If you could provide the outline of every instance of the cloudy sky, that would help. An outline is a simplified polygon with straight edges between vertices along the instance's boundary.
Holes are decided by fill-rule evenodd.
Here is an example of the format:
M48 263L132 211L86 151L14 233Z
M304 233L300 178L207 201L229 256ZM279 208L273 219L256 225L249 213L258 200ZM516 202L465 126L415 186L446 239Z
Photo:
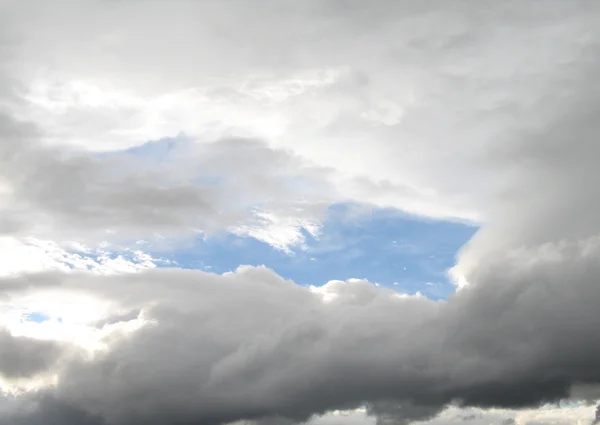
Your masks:
M589 425L600 422L596 409L600 396L600 141L600 3L595 0L201 0L0 0L0 425Z

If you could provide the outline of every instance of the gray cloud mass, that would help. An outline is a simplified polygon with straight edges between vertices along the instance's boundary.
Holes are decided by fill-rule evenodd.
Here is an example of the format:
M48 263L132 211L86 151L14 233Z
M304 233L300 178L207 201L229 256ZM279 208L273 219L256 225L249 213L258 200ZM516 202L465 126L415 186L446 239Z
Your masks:
M378 203L381 193L407 202L407 210L434 200L460 218L480 217L483 226L458 255L454 273L468 283L445 301L403 296L361 280L327 284L336 297L330 301L263 268L246 268L224 275L177 269L149 270L134 274L98 277L89 273L39 273L0 278L0 301L7 304L39 291L53 291L66 299L80 293L111 302L119 311L140 312L141 329L107 336L105 348L89 358L61 345L0 333L0 372L9 379L45 372L57 375L55 386L0 399L0 425L84 424L95 425L215 425L244 420L260 423L297 423L327 411L365 406L379 425L402 425L436 416L448 405L520 408L577 396L576 388L600 386L600 235L598 169L600 155L599 4L593 1L447 2L283 2L159 2L137 21L131 19L143 9L138 1L89 2L88 8L65 1L63 8L35 2L34 12L10 1L0 5L13 19L5 25L20 47L10 51L13 68L0 69L0 184L1 234L35 233L83 240L111 228L136 237L150 231L173 233L199 228L210 230L244 222L253 206L266 204L285 213L363 194L365 203ZM25 96L11 84L42 64L95 81L110 77L145 93L161 93L202 84L217 75L286 75L318 68L348 67L347 79L279 104L295 136L284 134L277 140L223 136L209 143L182 142L165 164L121 151L100 154L47 140L62 132L35 114L18 114ZM100 112L83 108L75 121L68 110L55 121L69 121L76 137L88 137L87 120ZM365 181L366 190L350 194L331 182L344 173ZM131 316L112 313L96 324L130 321ZM401 104L396 118L388 102ZM89 60L82 52L100 49ZM161 62L160 72L144 72ZM95 150L104 139L90 141Z
M383 425L392 411L407 416L406 420L432 416L447 403L454 402L469 406L498 407L522 407L568 397L571 386L578 383L599 383L598 344L593 343L600 319L596 313L599 288L594 279L577 282L577 292L564 284L565 278L584 270L593 277L599 269L588 260L598 253L597 248L583 257L576 251L568 270L557 270L546 260L529 266L529 271L500 289L491 277L462 290L445 303L419 298L403 299L363 281L337 284L338 298L324 305L317 296L265 269L245 269L226 276L179 270L155 270L133 275L109 277L46 275L2 281L6 292L16 296L36 289L39 284L68 293L82 291L117 302L122 308L143 308L142 315L148 324L138 331L111 342L111 349L92 360L71 360L60 371L60 382L50 396L66 405L77 406L114 424L147 423L220 423L278 415L300 421L320 412L375 401L371 412L380 416ZM491 267L490 277L500 273Z
M40 236L53 236L65 239L71 236L97 242L107 237L106 230L114 231L123 239L145 236L154 233L175 234L179 233L210 232L246 222L252 211L257 206L290 214L308 198L317 206L329 199L328 184L319 176L326 175L325 170L308 166L288 153L271 149L259 141L248 139L221 140L217 143L199 145L180 136L170 154L175 159L162 162L126 151L105 155L94 155L57 147L47 147L37 141L35 126L17 122L5 116L0 118L0 130L3 134L3 142L0 146L0 164L4 181L10 185L11 191L4 202L2 222L4 233L25 234L33 232ZM311 194L306 193L307 186L317 190Z
M64 354L61 345L53 341L42 341L35 339L24 337L17 337L13 336L7 331L0 328L0 371L0 376L8 378L25 378L33 376L40 372L45 371L52 367L59 357Z

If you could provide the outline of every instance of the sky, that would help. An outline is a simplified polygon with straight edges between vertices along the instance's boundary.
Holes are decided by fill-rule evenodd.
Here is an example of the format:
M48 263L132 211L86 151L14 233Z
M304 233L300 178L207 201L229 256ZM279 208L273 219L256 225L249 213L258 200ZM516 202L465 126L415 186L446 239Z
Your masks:
M360 0L168 0L0 0L0 425L192 425L591 425L600 422L600 344L596 335L600 324L600 234L598 173L600 4L593 0L446 1Z

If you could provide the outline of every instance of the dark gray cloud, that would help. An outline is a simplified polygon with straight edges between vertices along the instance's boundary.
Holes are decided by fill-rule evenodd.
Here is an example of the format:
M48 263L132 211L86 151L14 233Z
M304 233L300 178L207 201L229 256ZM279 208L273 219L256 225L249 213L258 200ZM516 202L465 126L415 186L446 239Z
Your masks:
M181 270L156 270L128 276L40 275L23 287L25 277L3 280L3 290L11 299L37 290L39 282L68 298L72 292L90 293L99 298L112 300L120 308L142 308L141 316L148 323L134 334L118 336L110 342L110 349L91 360L75 359L59 369L60 381L51 394L59 402L100 416L111 424L149 423L220 423L280 415L300 422L317 413L373 402L369 412L378 416L380 423L400 423L432 416L448 403L486 407L523 407L568 397L572 384L600 382L599 347L593 335L600 324L595 301L600 295L595 279L577 281L577 291L564 284L565 278L584 270L594 277L599 271L595 261L586 265L591 257L578 253L567 266L562 262L554 268L544 258L529 266L529 271L498 287L491 277L508 273L490 269L489 276L459 292L446 303L419 298L398 298L394 293L364 282L331 285L330 289L340 295L325 305L306 288L299 287L266 269L246 269L224 276ZM499 258L499 265L513 271L517 266Z
M61 354L64 354L65 348L62 344L52 341L43 341L36 339L11 335L7 330L0 328L0 376L7 379L30 378L41 372L45 372L55 365Z
M41 393L33 396L18 400L13 397L7 396L0 398L0 406L5 408L0 410L2 413L1 424L30 425L106 425L106 423L101 417L95 416L75 407L59 402L51 396L46 394Z

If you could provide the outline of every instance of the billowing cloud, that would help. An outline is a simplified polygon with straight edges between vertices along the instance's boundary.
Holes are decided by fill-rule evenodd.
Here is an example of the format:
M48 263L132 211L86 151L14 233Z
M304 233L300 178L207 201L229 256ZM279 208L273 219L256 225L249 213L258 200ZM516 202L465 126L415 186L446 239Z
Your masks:
M449 404L470 408L524 408L568 398L590 398L600 381L599 313L600 235L598 174L600 86L597 79L600 9L595 1L531 1L424 4L406 1L349 2L157 2L143 8L138 1L35 4L2 3L0 49L8 58L0 70L0 233L80 240L227 230L260 238L282 249L301 242L302 229L317 233L319 208L327 202L349 200L398 208L425 216L477 220L483 227L460 253L452 274L465 285L445 302L400 295L364 281L331 282L321 289L300 287L263 268L244 268L226 275L171 269L112 276L60 272L13 276L1 279L0 301L6 306L45 301L55 321L36 326L70 326L78 332L75 340L39 341L10 329L1 335L0 370L8 381L52 374L52 383L9 399L0 423L35 424L47 417L58 422L122 425L137 423L218 424L243 420L298 422L334 409L347 410L362 406L382 424L429 420ZM548 424L544 416L507 416L502 411L492 420ZM86 311L68 312L85 299Z
M263 268L243 268L232 274L217 275L194 271L155 269L136 274L109 276L49 274L3 279L2 288L7 300L17 305L35 293L50 293L67 304L69 299L80 293L113 306L105 311L140 311L139 317L121 319L142 321L140 327L128 332L118 326L103 336L92 358L80 356L53 369L59 377L49 396L59 403L80 408L113 424L146 423L224 423L242 419L281 416L300 421L316 414L373 402L368 412L378 415L384 424L402 417L407 421L432 417L448 403L482 407L521 407L567 398L573 384L598 382L598 349L593 337L600 322L594 301L599 295L598 285L581 283L574 292L560 279L535 280L526 275L501 289L486 281L467 287L446 302L434 302L422 297L402 297L364 281L331 282L327 291L334 297L322 298L322 292L300 287ZM538 266L553 275L552 264L544 263ZM89 325L102 324L102 311ZM582 264L574 262L567 274L578 270Z

